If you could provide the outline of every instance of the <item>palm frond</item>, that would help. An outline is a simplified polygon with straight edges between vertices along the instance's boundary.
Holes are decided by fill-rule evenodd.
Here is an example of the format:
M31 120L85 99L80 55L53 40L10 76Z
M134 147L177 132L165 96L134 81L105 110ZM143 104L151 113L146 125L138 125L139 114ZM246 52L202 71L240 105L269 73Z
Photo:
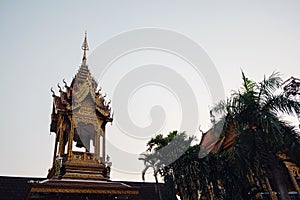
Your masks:
M278 95L272 95L264 104L262 109L269 111L273 110L277 112L282 112L291 115L295 112L297 114L299 114L300 112L300 103L286 97L282 94Z
M258 100L259 102L263 103L268 100L281 85L282 83L282 79L280 78L280 74L277 72L273 72L267 79L264 75L264 77L263 81L262 81L257 84L257 88L255 88L259 91Z
M244 72L242 70L242 74L243 86L242 90L246 90L243 92L253 92L256 85L256 83L245 76Z

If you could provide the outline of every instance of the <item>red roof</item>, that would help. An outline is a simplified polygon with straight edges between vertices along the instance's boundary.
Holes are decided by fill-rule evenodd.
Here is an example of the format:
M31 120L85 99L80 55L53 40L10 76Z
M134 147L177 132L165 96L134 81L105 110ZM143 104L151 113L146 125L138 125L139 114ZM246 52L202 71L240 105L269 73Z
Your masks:
M220 148L223 150L227 149L229 147L233 144L235 133L234 135L234 131L229 131L225 134L220 133L222 134L219 135L226 135L222 137L219 136L215 133L213 128L211 129L205 133L204 133L202 137L199 145L203 147L209 152L216 153Z

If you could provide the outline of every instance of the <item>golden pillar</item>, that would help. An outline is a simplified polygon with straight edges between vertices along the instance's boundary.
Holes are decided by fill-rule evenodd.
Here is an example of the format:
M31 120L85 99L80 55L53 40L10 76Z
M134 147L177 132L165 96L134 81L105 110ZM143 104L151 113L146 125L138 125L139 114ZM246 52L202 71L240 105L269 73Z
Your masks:
M294 189L297 191L298 195L299 200L300 198L300 188L295 177L298 176L300 176L299 168L294 164L289 162L284 162L288 170Z
M54 165L56 158L57 153L57 149L58 139L59 139L57 134L56 133L55 143L54 150L53 161L53 165Z
M270 198L273 200L278 200L276 195L276 191L275 193L272 189L268 178L265 178L265 181L267 189L268 190L270 194Z
M95 143L94 141L95 145L95 150L96 160L97 158L100 162L100 133L97 132L95 135Z
M61 117L59 121L60 122L59 125L59 155L62 156L63 156L64 152L64 144L63 133L64 135L63 128L63 121Z
M74 131L75 127L74 128L74 123L71 118L71 124L70 131L68 139L68 159L69 161L72 160L72 148L74 135Z
M103 134L102 147L103 151L102 149L102 158L103 156L102 160L104 160L101 162L105 163L106 161L105 154L106 156L106 152L105 148L106 150L105 143L106 137L105 139L105 134Z

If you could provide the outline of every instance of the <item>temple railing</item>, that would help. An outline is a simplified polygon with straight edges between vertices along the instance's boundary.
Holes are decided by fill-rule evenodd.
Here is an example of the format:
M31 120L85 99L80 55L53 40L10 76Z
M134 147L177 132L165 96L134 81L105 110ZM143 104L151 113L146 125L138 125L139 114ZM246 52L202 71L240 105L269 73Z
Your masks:
M100 161L101 160L97 159L97 154L88 152L81 152L73 151L72 154L71 160L83 161L87 161L94 162L96 161L100 163Z
M290 199L293 200L300 200L298 197L298 193L294 191L290 192L289 193ZM272 200L270 194L267 192L263 192L262 194L261 192L263 200ZM277 194L277 199L280 200L281 200L279 196L279 194Z

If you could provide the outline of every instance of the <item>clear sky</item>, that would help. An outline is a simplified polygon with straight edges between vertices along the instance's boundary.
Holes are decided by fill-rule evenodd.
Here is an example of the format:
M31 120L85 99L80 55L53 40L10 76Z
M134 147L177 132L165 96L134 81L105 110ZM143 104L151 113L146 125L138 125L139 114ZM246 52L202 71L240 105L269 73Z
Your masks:
M209 108L213 103L210 90L205 81L206 77L197 77L191 66L179 56L163 51L145 49L127 54L112 63L106 74L101 78L97 71L97 59L102 59L97 50L102 44L119 34L138 29L153 27L163 30L169 30L185 36L200 46L213 62L222 82L227 97L232 90L239 89L241 82L241 68L250 78L260 81L264 74L270 74L274 71L280 71L284 80L291 76L300 77L300 5L299 1L191 1L109 1L37 1L0 1L0 8L0 54L1 62L0 73L1 109L0 116L0 152L1 158L0 175L45 177L51 165L54 143L54 135L49 134L50 115L52 106L51 87L58 91L56 85L65 79L69 84L77 71L82 57L81 46L85 30L88 30L88 40L90 48L88 62L95 78L99 80L108 98L112 99L112 106L117 118L121 118L124 107L118 105L123 99L114 99L114 91L123 78L130 77L128 72L144 65L159 65L167 66L178 73L190 86L198 104L195 113L187 113L191 116L197 112L199 124L204 131L209 128ZM146 150L146 141L159 132L163 133L180 128L183 112L191 107L184 107L182 99L175 94L180 90L172 90L172 86L156 83L136 86L129 99L124 99L126 109L135 125L143 127L151 124L150 111L153 106L160 105L161 107L153 109L154 117L162 117L160 108L164 110L165 120L154 134L141 137L135 132L133 136L122 132L119 120L107 126L107 132L109 145L107 151L111 156L113 164L112 180L141 180L140 172L143 168L143 163L137 161L138 154ZM148 79L155 81L157 77L150 73ZM170 73L165 79L178 76ZM196 136L200 138L200 132L193 132ZM125 152L125 156L118 154L118 152ZM150 175L147 180L154 181ZM180 80L174 78L174 83ZM115 51L109 48L109 52ZM161 67L161 73L165 75Z

